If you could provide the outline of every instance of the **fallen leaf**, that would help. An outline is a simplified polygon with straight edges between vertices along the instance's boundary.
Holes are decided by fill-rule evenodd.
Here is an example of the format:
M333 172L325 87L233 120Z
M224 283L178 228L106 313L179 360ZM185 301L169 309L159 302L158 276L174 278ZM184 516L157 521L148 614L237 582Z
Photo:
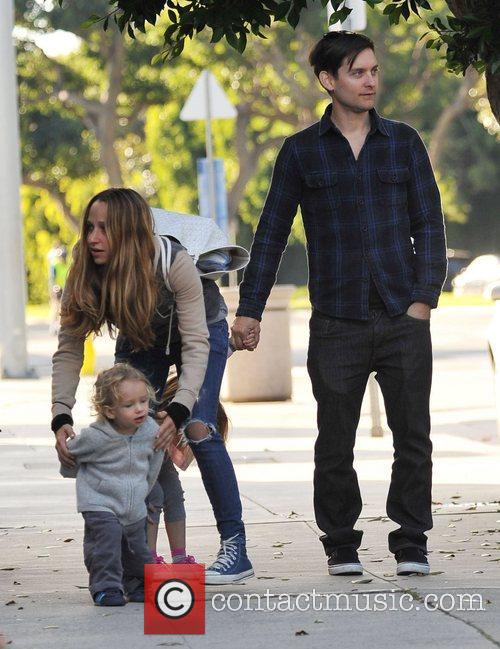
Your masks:
M289 541L291 542L276 542L276 543L272 545L272 547L277 548L283 547L287 544L291 544L293 542Z
M455 528L456 526L452 523L451 522L448 526L448 528Z
M481 557L489 557L492 555L489 553L483 553L482 552Z
M88 586L76 585L73 586L79 589L88 589Z
M451 496L451 499L460 499L461 497L461 495L457 495L459 494Z
M68 543L74 541L74 539L72 538L66 538L68 539L64 539L64 543Z
M370 560L370 562L381 562L384 560L382 559L372 559L374 560Z
M172 641L174 642L163 642L156 645L157 646L182 646L183 643Z
M432 505L441 505L444 504L440 501L432 501Z
M42 628L47 629L57 629L60 627L56 625L49 625Z
M455 542L467 542L471 540L470 536L469 538L461 539L459 539Z
M295 636L301 636L310 635L304 630L300 630L295 632Z
M11 600L7 602L6 603L5 605L7 606L16 604L16 601L15 600Z
M459 518L454 518L450 520L453 522L458 522L462 520L462 519L460 516Z
M12 571L17 569L17 567L3 567L5 568L0 568L1 571Z
M439 575L444 573L444 571L433 571L429 572L429 575Z
M17 581L15 581L14 580L13 585L21 585L21 583Z
M365 578L361 579L351 580L351 583L356 584L366 584L371 582L374 580L371 578Z
M290 518L298 516L299 514L292 510L287 516L287 518Z
M41 554L36 556L38 557L36 558L46 558L50 557L50 554Z
M383 576L386 577L394 577L394 573L383 573Z
M272 576L260 576L256 578L258 579L265 580L271 580L276 578Z
M313 621L315 622L313 623L317 624L324 623L323 620L319 619Z
M476 570L472 572L475 574L483 574L483 571L481 570Z

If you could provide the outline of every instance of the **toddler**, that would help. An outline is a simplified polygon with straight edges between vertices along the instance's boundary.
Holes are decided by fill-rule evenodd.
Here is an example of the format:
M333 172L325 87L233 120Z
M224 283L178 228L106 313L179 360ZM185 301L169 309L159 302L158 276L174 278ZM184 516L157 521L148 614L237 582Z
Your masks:
M61 466L61 473L66 477L76 477L77 507L85 522L83 547L85 564L89 573L89 589L96 606L123 606L127 601L144 602L144 564L154 562L146 540L146 497L156 481L163 459L163 452L155 452L152 447L159 426L149 415L150 401L155 398L153 389L143 374L126 363L118 363L113 367L100 373L95 383L92 401L98 420L68 441L68 449L76 457L77 467L71 470Z

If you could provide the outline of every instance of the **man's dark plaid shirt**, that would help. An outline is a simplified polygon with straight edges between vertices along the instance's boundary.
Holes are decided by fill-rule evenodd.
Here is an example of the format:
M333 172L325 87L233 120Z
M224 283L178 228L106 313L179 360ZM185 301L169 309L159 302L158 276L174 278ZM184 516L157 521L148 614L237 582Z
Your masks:
M347 140L331 122L331 104L319 122L286 139L277 157L270 188L251 249L251 259L240 288L240 302L237 314L260 319L273 284L297 209L300 204L307 242L310 299L314 309L333 317L368 319L370 282L372 278L389 315L394 316L405 312L411 303L420 301L436 308L446 271L446 243L439 193L426 149L417 132L408 125L379 117L375 110L371 111L372 128L356 161Z

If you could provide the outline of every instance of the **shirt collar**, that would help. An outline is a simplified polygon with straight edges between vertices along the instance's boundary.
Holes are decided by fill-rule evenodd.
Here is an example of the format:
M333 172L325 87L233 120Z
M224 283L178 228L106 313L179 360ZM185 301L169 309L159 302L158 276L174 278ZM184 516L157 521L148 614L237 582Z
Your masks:
M320 136L323 135L331 129L340 134L340 131L331 120L332 104L328 104L319 124L319 132ZM381 118L374 108L370 110L371 128L370 133L371 133L377 130L383 135L390 136Z

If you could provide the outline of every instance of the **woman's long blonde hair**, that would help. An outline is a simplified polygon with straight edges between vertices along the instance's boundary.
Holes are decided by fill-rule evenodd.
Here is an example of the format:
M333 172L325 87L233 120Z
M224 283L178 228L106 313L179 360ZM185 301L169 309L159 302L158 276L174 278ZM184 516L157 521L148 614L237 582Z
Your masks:
M156 308L158 286L154 266L155 251L152 214L146 202L136 191L126 188L110 188L99 193L91 199L85 210L79 240L74 248L73 261L68 275L61 312L61 324L77 337L85 337L91 333L99 333L105 323L111 332L117 329L130 340L135 349L145 349L152 345L154 338L151 322ZM107 205L106 232L110 249L110 260L103 266L95 265L87 241L89 215L92 205L99 201Z

